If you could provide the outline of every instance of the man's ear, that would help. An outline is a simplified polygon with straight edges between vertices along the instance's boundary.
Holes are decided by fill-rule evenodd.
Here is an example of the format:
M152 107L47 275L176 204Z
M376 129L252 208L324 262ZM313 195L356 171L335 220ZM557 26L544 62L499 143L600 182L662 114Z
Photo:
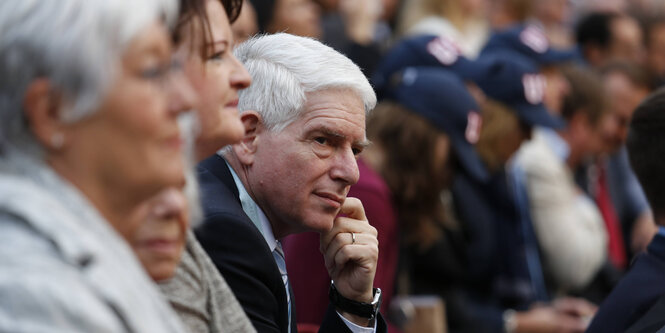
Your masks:
M37 140L45 149L54 151L61 150L67 142L67 136L66 125L61 121L60 116L62 104L62 100L58 94L53 92L51 85L48 79L37 79L30 83L26 90L22 105L24 113L33 134Z
M249 165L253 164L255 154L257 150L261 134L265 132L265 128L263 125L262 117L255 111L244 111L240 117L245 129L245 133L242 139L239 143L233 145L234 152L241 164L245 165Z

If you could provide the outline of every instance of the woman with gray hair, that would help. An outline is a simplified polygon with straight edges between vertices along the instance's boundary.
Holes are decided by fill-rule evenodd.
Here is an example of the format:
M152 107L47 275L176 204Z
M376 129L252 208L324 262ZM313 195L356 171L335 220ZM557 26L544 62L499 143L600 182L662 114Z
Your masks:
M182 186L184 182L181 135L177 122L178 116L194 102L190 86L173 70L171 43L164 23L172 23L177 13L177 4L170 0L60 0L56 1L7 0L0 2L0 143L0 305L0 332L183 332L181 325L141 267L123 237L133 234L137 226L129 217L136 207L165 188Z

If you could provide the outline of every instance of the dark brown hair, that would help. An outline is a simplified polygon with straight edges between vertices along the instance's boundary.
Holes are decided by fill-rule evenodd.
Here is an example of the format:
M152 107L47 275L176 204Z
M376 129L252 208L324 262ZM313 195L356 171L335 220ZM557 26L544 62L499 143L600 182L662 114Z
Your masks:
M368 138L383 152L384 158L378 171L386 182L392 194L400 225L405 232L406 243L419 244L424 249L442 236L441 227L446 220L445 211L440 197L441 191L448 186L449 177L445 170L435 169L434 154L439 137L443 134L423 118L394 103L384 102L378 105L369 117L367 128ZM448 161L453 154L449 153Z
M172 38L175 45L177 45L181 42L182 36L182 29L196 17L199 19L200 28L204 33L201 54L205 56L207 51L207 47L211 42L211 38L210 23L208 19L206 8L206 2L211 0L181 0L179 14L177 24L172 34ZM242 6L243 0L219 0L226 12L230 23L233 23L239 16ZM193 25L189 27L193 30Z
M613 61L602 67L600 70L601 75L605 76L614 73L618 73L623 75L635 86L649 91L653 90L653 84L648 72L642 67L634 63L625 61L620 61Z
M564 96L561 114L565 120L570 120L576 113L584 113L588 118L590 123L595 126L600 120L609 110L600 77L594 72L589 69L577 65L562 67L562 71L570 86L570 91Z

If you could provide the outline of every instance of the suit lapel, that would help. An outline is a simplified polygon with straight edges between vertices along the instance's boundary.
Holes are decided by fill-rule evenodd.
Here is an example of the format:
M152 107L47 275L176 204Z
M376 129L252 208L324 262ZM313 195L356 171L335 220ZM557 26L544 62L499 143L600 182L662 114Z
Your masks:
M260 231L246 214L242 208L239 192L228 165L224 158L216 154L198 163L198 170L202 196L201 198L206 214L211 213L210 208L215 208L211 210L236 211L243 216L243 220L255 230L258 236L255 238L261 240L261 244L256 247L256 251L264 252L266 257L271 263L273 267L266 267L269 271L270 283L269 287L274 294L279 305L279 323L280 331L284 333L288 333L288 308L285 288L279 270L271 252ZM227 200L220 199L219 195L222 187L227 188L225 189L227 199L229 191L236 201L237 205L230 206ZM292 329L290 333L297 333L295 311L295 303L292 303ZM294 300L293 294L291 288L288 289L292 300ZM222 204L225 207L217 207Z
M233 194L236 199L240 202L239 196L239 192L237 187L234 181L228 166L224 158L216 154L199 163L198 166L199 172L207 172L219 179Z

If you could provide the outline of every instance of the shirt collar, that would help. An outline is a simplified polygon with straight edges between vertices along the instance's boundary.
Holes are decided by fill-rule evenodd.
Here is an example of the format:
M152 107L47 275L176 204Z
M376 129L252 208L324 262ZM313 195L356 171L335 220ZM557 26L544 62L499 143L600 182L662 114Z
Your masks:
M570 152L570 148L566 141L554 130L547 128L538 128L538 132L542 137L547 145L554 153L560 160L565 162L569 156Z
M239 193L239 197L243 210L254 224L259 230L263 236L271 251L274 251L277 245L277 242L274 236L270 223L264 213L248 193L242 182L232 167L227 163Z
M658 226L658 234L664 237L665 237L665 227L661 226Z

